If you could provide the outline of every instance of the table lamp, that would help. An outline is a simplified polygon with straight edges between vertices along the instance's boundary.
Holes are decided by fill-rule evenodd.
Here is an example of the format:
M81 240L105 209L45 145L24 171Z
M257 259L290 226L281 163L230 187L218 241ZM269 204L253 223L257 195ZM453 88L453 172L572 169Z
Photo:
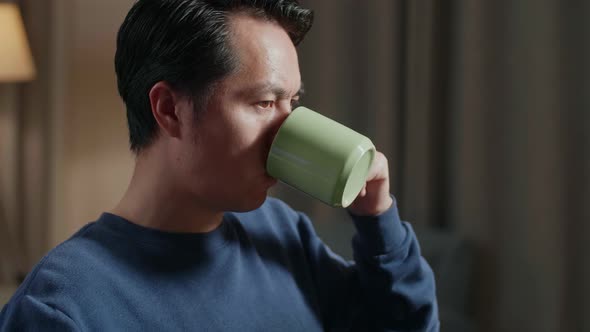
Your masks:
M8 3L0 3L0 82L4 83L28 81L33 79L35 75L35 70L22 19L18 8L16 4Z

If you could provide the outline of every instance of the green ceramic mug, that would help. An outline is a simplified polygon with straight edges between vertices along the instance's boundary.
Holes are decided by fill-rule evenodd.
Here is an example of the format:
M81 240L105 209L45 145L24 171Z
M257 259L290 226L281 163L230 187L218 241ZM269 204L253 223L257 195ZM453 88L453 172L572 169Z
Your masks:
M269 175L324 202L329 205L337 207L348 207L358 195L365 184L368 172L375 157L376 150L370 139L343 125L305 107L298 107L288 116L279 129L271 146L266 165Z

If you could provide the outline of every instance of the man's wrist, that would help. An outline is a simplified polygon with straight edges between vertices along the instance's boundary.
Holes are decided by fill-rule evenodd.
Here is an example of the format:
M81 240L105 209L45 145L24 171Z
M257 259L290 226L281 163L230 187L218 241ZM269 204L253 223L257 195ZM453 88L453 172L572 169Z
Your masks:
M402 245L406 238L407 232L400 218L398 210L394 198L394 201L391 207L380 215L376 216L356 216L349 212L354 222L357 233L355 236L355 242L362 247L362 252L370 256L382 254L394 251Z
M375 217L380 215L391 209L394 204L395 200L393 196L389 194L373 206L368 207L366 206L358 207L360 206L351 206L348 210L352 215L362 217Z

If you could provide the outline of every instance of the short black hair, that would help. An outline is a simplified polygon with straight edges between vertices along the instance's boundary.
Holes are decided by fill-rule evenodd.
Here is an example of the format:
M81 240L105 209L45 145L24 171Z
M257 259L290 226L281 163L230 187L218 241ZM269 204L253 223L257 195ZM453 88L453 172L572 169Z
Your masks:
M216 82L232 72L236 66L236 60L229 43L229 29L228 18L230 13L243 11L254 16L276 21L286 30L294 44L298 45L311 27L313 20L313 12L300 6L298 0L137 0L130 10L118 32L115 65L119 93L126 105L129 134L130 149L137 154L141 150L152 143L157 133L157 124L152 114L149 98L149 91L157 82L164 81L180 92L192 98L195 105L203 105L211 86Z

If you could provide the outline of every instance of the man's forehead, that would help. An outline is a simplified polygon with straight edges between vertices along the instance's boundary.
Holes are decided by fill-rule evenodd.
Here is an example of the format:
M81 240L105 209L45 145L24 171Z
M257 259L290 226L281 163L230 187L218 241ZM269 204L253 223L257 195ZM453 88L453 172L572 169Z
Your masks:
M278 96L292 96L298 93L302 86L299 69L296 49L286 31L276 22L266 20L245 15L231 15L230 22L230 41L235 57L237 68L226 80L229 89L242 94L250 94L266 92L272 93Z

